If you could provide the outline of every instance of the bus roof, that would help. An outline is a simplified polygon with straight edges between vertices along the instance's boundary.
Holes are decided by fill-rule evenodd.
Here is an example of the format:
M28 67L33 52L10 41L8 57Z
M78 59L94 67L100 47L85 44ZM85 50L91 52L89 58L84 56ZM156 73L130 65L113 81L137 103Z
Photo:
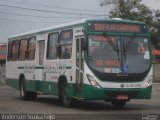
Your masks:
M138 24L145 24L142 22L129 20L119 19L121 18L116 18L114 19L86 19L78 20L73 22L65 23L60 25L56 25L49 27L41 29L39 29L27 32L21 33L22 34L13 35L8 38L9 40L12 39L16 39L18 37L35 36L33 35L38 34L48 32L56 29L63 28L71 26L73 26L85 23L87 21L105 21L103 22L107 21L111 21L114 22L112 21L118 22L116 21L121 22L126 22Z
M78 20L73 22L65 23L60 25L56 25L49 27L41 29L33 30L34 31L25 32L23 33L10 36L9 39L16 38L17 37L21 37L22 36L23 37L24 36L36 34L45 32L50 31L56 29L65 27L79 24L83 23L87 20L83 19L85 20Z

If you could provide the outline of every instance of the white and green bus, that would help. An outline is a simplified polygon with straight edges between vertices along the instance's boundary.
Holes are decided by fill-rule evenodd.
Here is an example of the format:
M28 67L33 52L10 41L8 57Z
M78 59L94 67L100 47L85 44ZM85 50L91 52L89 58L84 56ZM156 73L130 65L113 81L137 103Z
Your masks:
M9 37L8 42L8 52L6 66L6 74L7 84L20 90L20 95L23 100L32 99L36 98L38 94L51 95L59 96L64 106L69 107L77 100L104 100L113 104L113 106L122 107L129 101L132 99L151 99L152 83L152 74L153 70L151 62L151 43L148 28L143 22L118 19L87 19L73 22L57 26L50 27L45 29L38 30Z

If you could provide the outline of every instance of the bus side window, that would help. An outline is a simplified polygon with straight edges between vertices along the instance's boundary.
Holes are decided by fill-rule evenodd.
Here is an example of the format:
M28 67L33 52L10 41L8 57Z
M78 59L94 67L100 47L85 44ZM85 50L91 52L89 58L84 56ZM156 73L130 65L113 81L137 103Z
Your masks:
M71 58L72 51L72 47L73 35L73 30L65 30L67 31L62 31L60 34L60 53L59 57L62 59L67 59Z
M20 49L19 56L19 60L25 60L26 59L27 49L27 39L25 38L26 39L21 39L20 42Z
M11 55L11 59L12 61L16 61L18 59L19 49L19 40L16 40L12 42L12 48Z
M58 38L58 33L51 33L53 34L49 34L48 38L47 49L47 59L56 59L57 57L57 52Z
M34 60L35 59L35 55L36 43L36 38L34 37L32 37L28 39L28 49L27 53L28 51L27 59L30 60Z
M10 61L11 59L11 51L12 45L12 41L9 41L8 44L8 50L7 57L7 61Z

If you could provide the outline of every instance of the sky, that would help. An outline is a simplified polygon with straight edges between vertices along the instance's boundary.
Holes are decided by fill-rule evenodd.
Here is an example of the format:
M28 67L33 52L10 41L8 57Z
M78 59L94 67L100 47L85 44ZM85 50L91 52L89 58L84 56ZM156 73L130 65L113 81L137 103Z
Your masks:
M107 7L100 7L100 4L99 6L101 0L22 0L0 0L0 43L6 43L9 36L20 33L27 32L32 30L39 29L43 28L73 21L80 19L98 17L108 16L109 11L111 8L111 6ZM143 0L146 5L152 8L159 9L160 5L160 0Z
M160 0L143 0L143 3L147 6L153 9L160 9Z

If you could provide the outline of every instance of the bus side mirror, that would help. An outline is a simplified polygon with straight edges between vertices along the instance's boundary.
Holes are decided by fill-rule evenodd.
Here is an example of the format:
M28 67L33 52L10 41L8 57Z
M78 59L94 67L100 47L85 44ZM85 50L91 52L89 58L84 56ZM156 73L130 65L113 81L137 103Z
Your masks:
M81 46L82 50L87 50L87 43L86 39L82 38L81 41Z

